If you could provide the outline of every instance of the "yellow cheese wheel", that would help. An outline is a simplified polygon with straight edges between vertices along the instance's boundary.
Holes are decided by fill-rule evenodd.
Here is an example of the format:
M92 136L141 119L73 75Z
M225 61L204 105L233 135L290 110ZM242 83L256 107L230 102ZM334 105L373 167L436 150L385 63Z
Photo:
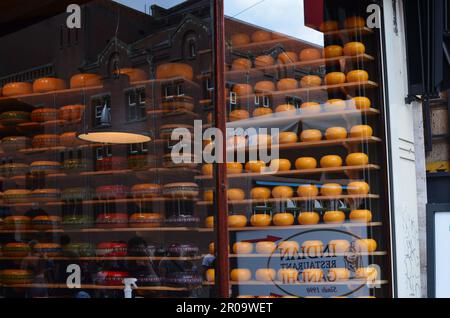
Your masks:
M229 115L229 121L231 122L248 119L250 116L249 112L246 110L241 109L238 109L231 111Z
M371 108L371 101L369 98L361 96L357 96L359 97L355 97L351 100L355 107L360 110L366 110Z
M286 212L282 212L280 213L276 213L273 218L273 224L276 226L290 226L294 224L295 220L294 215L291 213Z
M349 166L363 166L368 164L369 162L369 157L364 153L351 153L353 154L349 154L346 158L346 165Z
M276 113L289 112L295 112L297 110L295 106L288 104L283 104L278 106L277 106L275 110Z
M324 249L324 245L322 241L316 240L311 240L307 241L304 241L301 246L302 253L310 257L315 257L323 254Z
M246 163L245 168L246 171L256 173L260 173L265 170L266 166L266 163L263 161L258 160L256 161L250 161Z
M347 104L344 100L340 99L329 99L324 105L324 110L327 112L338 112L346 110L347 106Z
M320 161L320 166L323 168L330 168L341 167L343 163L341 157L336 155L329 155L322 157Z
M237 58L239 59L235 59L232 64L232 70L248 70L252 68L252 64L251 60L244 58Z
M261 268L263 269L257 269L255 273L255 278L257 281L266 282L271 282L275 280L276 276L276 271L273 269L265 268Z
M306 48L301 51L299 55L300 61L311 61L320 59L322 56L321 51L317 49L313 48Z
M289 171L291 168L291 163L289 160L285 159L273 159L270 164L269 169L274 172L279 171Z
M342 195L343 189L341 185L336 183L328 183L321 186L321 195L324 196L330 196L328 197L338 196Z
M257 254L270 254L274 253L277 247L277 246L275 242L267 241L263 241L256 243L256 245L255 250Z
M347 129L342 127L331 127L327 129L325 133L325 136L327 140L339 140L347 138Z
M368 125L355 125L357 126L353 126L350 131L350 136L353 138L369 138L373 136L373 129Z
M215 280L215 270L213 269L208 269L206 272L206 280L209 282L214 282Z
M276 88L275 84L271 81L260 81L256 83L255 87L255 91L258 92L272 92L276 90Z
M253 88L251 85L247 84L234 84L232 90L237 96L245 96L253 94Z
M319 103L313 102L304 102L300 107L303 113L307 113L310 114L314 113L318 113L321 111L321 107Z
M335 254L340 254L348 252L350 250L351 244L348 240L332 240L328 242L329 251L334 255Z
M245 192L241 189L232 188L227 190L227 197L229 201L237 201L244 200L245 198Z
M296 133L292 132L281 132L279 135L279 144L290 144L295 143L298 141L298 137Z
M231 228L241 228L246 227L246 226L248 222L247 217L244 215L229 215L228 218L228 226Z
M270 198L271 196L271 191L269 188L261 187L256 187L251 190L251 198L257 200L265 200Z
M329 224L340 224L345 222L346 216L345 218L345 213L341 211L326 211L323 218L324 219L324 223Z
M262 56L257 56L255 59L255 66L258 68L262 68L271 66L275 64L275 61L273 57L269 55L260 55Z
M370 267L358 268L356 269L355 274L355 278L369 281L375 281L378 277L378 270L373 266L368 266Z
M318 213L314 212L301 212L298 217L298 223L301 225L315 225L319 223L320 221L320 217Z
M31 83L25 82L12 82L14 83L9 83L5 85L2 89L2 95L6 97L31 94L33 91L33 86Z
M352 210L354 211L351 211L349 218L350 217L351 222L360 223L368 223L372 221L372 215L371 211L367 210Z
M249 44L251 40L250 41L250 36L244 33L239 33L231 36L231 44L234 46L240 46Z
M287 52L283 52L278 55L278 59L277 59L279 64L290 64L298 62L298 54L294 52L289 52L289 51Z
M328 45L330 46L326 46L324 50L324 54L325 58L332 58L341 57L343 54L343 49L341 46L337 45Z
M358 252L365 252L372 253L376 251L377 247L377 242L373 239L359 239L355 241L355 250Z
M206 176L212 176L213 174L213 164L204 164L202 168L202 174Z
M286 254L291 255L299 253L300 249L300 248L299 244L295 241L283 241L278 244L278 250L279 250L281 254Z
M296 79L290 78L286 78L278 81L277 85L277 89L280 91L285 91L294 90L298 88L298 82Z
M356 181L354 182L350 182L347 186L347 190L348 194L353 195L366 195L368 194L370 190L370 186L365 182Z
M347 56L355 56L364 54L366 49L363 43L359 42L350 42L344 45L344 54Z
M253 244L248 242L236 242L233 246L233 252L236 254L250 254L253 252L253 248L254 248Z
M344 24L345 28L350 29L357 28L361 28L365 27L366 23L365 19L363 17L359 16L354 16L347 18L344 22Z
M227 173L230 174L241 174L243 171L243 166L241 163L235 162L228 162L227 164L226 162L227 169Z
M214 216L208 216L205 220L205 226L208 228L214 228Z
M348 73L346 79L348 83L361 82L365 82L369 80L369 74L364 70L353 70Z
M253 117L259 117L264 116L271 115L273 112L271 108L263 107L257 107L253 112Z
M296 169L301 170L312 169L316 169L317 167L317 161L315 158L311 157L301 157L296 160L295 165Z
M255 227L265 227L270 226L272 221L272 217L268 214L253 214L250 220L251 225Z
M230 274L230 277L232 281L243 282L251 280L252 276L252 274L250 270L248 269L240 268L238 269L233 269Z
M315 75L306 75L308 76L303 76L300 82L301 87L303 88L307 88L318 87L322 85L322 80L319 76Z
M66 84L64 80L57 78L49 77L45 77L47 78L41 78L34 81L33 86L33 92L38 93L44 93L48 92L61 90L66 89Z
M337 21L331 20L327 20L329 21L325 21L320 24L319 30L323 32L329 32L338 30L339 26Z
M326 86L327 85L335 85L344 84L346 81L346 76L344 73L340 72L333 72L326 74L325 79Z
M83 73L85 74L78 74L71 77L70 82L70 88L74 89L79 88L96 86L100 86L102 85L102 81L100 76L96 74Z
M322 139L322 133L320 130L314 129L307 129L309 130L305 130L300 134L300 138L302 142L312 142L321 141Z
M314 185L300 185L297 190L297 195L298 193L299 197L309 198L313 197L317 197L319 193L319 189Z
M294 193L294 192L292 188L287 186L277 186L273 188L272 193L273 198L283 198L281 199L292 198Z

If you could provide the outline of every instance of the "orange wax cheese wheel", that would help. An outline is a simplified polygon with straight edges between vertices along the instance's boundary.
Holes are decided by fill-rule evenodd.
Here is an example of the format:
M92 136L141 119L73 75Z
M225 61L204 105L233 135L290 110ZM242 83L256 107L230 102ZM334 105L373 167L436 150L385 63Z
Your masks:
M290 64L298 62L298 54L294 52L283 52L278 55L278 63L281 64Z
M343 163L341 157L336 155L329 155L322 157L320 161L320 166L323 168L330 168L341 167Z
M297 190L297 194L301 197L307 198L308 197L317 197L319 193L319 189L314 185L300 185Z
M369 163L369 159L367 155L364 153L352 153L347 156L346 161L347 166L361 166L366 165Z
M279 213L275 214L273 218L273 222L275 226L289 226L294 224L295 220L294 216L292 213L288 213L284 212L285 213Z
M336 254L345 253L349 251L350 250L351 244L349 241L345 240L332 240L328 242L328 245L330 253Z
M256 243L255 249L257 254L270 254L274 253L277 247L275 242L267 241L263 241Z
M341 127L331 127L327 129L325 133L325 136L327 140L339 140L347 138L347 131L345 128Z
M208 176L212 176L213 174L213 164L204 164L202 168L202 171L203 175Z
M306 241L302 243L301 247L302 253L311 257L318 256L322 254L324 250L324 245L322 241L316 240L312 240L310 241Z
M331 20L327 21L325 21L320 24L319 30L323 32L329 32L338 30L339 26L337 21Z
M357 252L367 252L372 253L376 251L377 247L377 242L373 239L359 239L355 241L355 248Z
M246 242L236 242L233 246L233 252L236 254L251 254L253 251L254 247L252 243Z
M322 139L322 133L320 130L312 129L308 129L310 130L305 130L301 132L300 138L302 142L312 142L321 141Z
M205 221L205 226L208 228L214 228L214 216L208 216Z
M252 64L251 60L244 58L239 58L235 60L234 60L232 64L232 70L247 70L252 68Z
M100 76L96 74L82 73L84 74L78 74L71 77L70 82L70 88L74 89L79 88L89 87L96 86L100 86L102 85L102 81Z
M298 223L301 225L315 225L319 223L320 221L320 217L318 213L314 212L301 212L298 217Z
M273 57L269 55L262 55L255 58L255 66L258 68L262 68L271 66L275 64L275 61Z
M256 187L251 190L251 198L257 200L265 200L269 199L271 195L271 191L269 188L261 187Z
M246 227L248 221L246 216L244 215L229 215L228 218L228 226L231 228L239 228Z
M360 268L356 269L355 274L355 278L358 279L364 279L369 281L373 281L377 279L378 275L378 272L376 268L372 266L373 267L369 266L370 267Z
M353 127L352 127L350 131L350 136L353 138L369 138L373 136L373 132L372 128L368 125L357 125Z
M237 109L230 112L229 119L230 123L231 122L248 119L250 116L249 112L246 110L241 109Z
M206 272L206 280L209 282L214 282L215 280L215 270L213 269L208 269Z
M241 189L236 189L232 188L227 190L227 194L228 200L233 201L237 201L246 199L245 198L245 192Z
M341 57L343 54L343 49L341 46L337 45L328 45L330 46L326 46L324 50L324 54L325 58L332 58Z
M253 88L251 85L247 84L234 84L233 87L232 91L237 95L240 96L244 96L253 94Z
M61 90L66 89L66 83L62 79L50 77L45 77L47 78L41 78L34 81L33 86L33 92L38 93L44 93L48 92Z
M275 110L276 113L287 112L294 112L298 109L295 108L295 106L288 104L284 104L277 106Z
M301 157L296 160L295 165L296 169L301 170L312 169L316 169L317 167L317 161L315 158L311 157Z
M275 280L276 276L276 272L274 269L268 268L260 268L262 269L257 269L255 273L255 278L257 281L266 282L270 282Z
M330 224L340 224L345 222L345 213L341 211L326 211L323 217L325 223Z
M284 198L282 199L288 198L292 198L294 193L293 189L291 187L285 186L276 186L278 187L274 187L272 191L272 196L275 198Z
M273 159L270 164L270 167L269 167L271 171L289 171L291 168L291 163L289 160L285 159Z
M343 281L347 281L350 277L350 272L348 269L344 268L330 268L328 271L328 281L330 282Z
M345 28L350 29L357 28L361 28L365 27L366 23L365 19L363 17L357 16L354 16L347 18L344 23Z
M162 64L157 67L156 74L157 79L183 78L189 80L193 80L193 69L190 65L183 63L165 63L167 64Z
M340 72L333 72L326 74L325 79L326 86L327 85L335 85L344 84L346 81L346 76L344 73Z
M252 42L256 43L265 42L272 40L272 34L268 32L260 30L255 32L251 35Z
M245 269L242 268L238 269L233 269L230 274L230 277L232 281L242 281L242 282L251 280L252 276L251 272L249 269Z
M271 108L263 107L257 107L253 112L253 116L256 117L266 116L272 114L273 112Z
M350 42L344 45L344 54L347 56L355 56L364 54L366 49L365 48L364 44L360 42Z
M345 101L341 99L331 99L327 101L324 106L325 111L330 112L336 112L345 110L347 107L347 105Z
M350 219L352 222L359 223L368 223L372 221L372 215L371 211L367 210L352 210L350 214Z
M335 196L339 196L342 194L343 190L341 185L336 183L326 183L328 184L324 184L321 188L321 195L324 196L328 196L330 197Z
M268 214L253 214L250 220L251 225L255 227L265 227L270 226L270 225L272 221L272 217Z
M231 42L233 46L237 46L246 45L250 43L250 36L244 33L239 33L231 36Z
M279 135L279 144L288 144L295 143L298 141L298 137L296 133L292 132L281 132Z
M300 248L299 244L295 241L282 241L282 242L278 244L278 248L282 254L290 254L290 255L294 254L299 253Z
M302 50L299 55L300 61L310 61L317 60L321 58L321 54L320 50L313 48L308 48Z
M298 88L298 82L296 79L290 78L286 78L278 81L277 85L277 89L280 91L285 91L294 90Z
M361 82L365 82L369 80L369 74L364 70L353 70L348 73L346 79L348 83Z
M227 165L227 170L228 174L241 174L243 171L243 166L241 163L235 162L229 162L225 165Z
M204 201L213 202L214 200L214 191L212 190L206 190L203 195Z
M322 80L319 76L315 75L308 75L301 78L300 84L302 88L307 88L318 87L322 85Z
M262 172L266 167L266 163L263 161L257 160L259 161L251 161L247 162L245 166L245 170L249 172L258 173Z
M323 271L320 269L305 269L302 273L302 275L303 281L307 283L320 282L323 280L323 275L324 277Z
M319 103L313 102L304 102L300 107L301 110L306 113L318 113L321 111L321 107Z
M356 97L352 98L352 102L356 108L356 109L363 110L370 109L371 107L371 102L369 98L360 96L358 97Z
M275 84L271 81L259 81L261 82L257 82L255 86L255 91L258 92L272 92L276 90L276 88Z
M5 85L2 89L2 95L6 97L7 97L30 94L33 92L33 86L31 83L23 82L12 82L14 83L9 83Z
M347 186L347 190L348 194L353 195L366 195L369 193L370 189L370 187L366 182L354 181L355 182L350 182Z

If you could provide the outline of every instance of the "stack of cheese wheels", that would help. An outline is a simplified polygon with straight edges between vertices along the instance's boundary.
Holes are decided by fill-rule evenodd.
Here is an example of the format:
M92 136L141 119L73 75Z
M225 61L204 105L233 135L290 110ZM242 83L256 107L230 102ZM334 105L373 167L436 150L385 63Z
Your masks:
M82 73L84 74L78 74L71 77L70 82L70 88L74 89L79 88L89 87L96 86L100 86L102 85L102 81L100 76L96 74Z
M157 67L156 75L157 79L183 78L187 80L193 80L193 69L190 65L183 63L165 63L167 64L162 64Z
M41 78L34 81L33 86L33 92L38 93L43 93L61 90L66 89L66 84L64 80L58 78L50 77L44 77L46 78Z

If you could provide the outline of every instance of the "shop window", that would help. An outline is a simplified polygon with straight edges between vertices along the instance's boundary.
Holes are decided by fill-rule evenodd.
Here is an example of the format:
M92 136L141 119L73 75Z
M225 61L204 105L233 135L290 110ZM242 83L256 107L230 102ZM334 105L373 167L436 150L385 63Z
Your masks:
M110 114L105 114L105 111L110 112L111 106L111 97L108 93L108 95L104 95L95 97L92 98L92 109L94 113L93 115L94 123L93 122L94 127L108 126L107 120L109 119L104 116ZM106 111L105 109L106 106Z
M131 144L129 147L129 154L131 155L140 154L144 154L148 153L148 144L146 143L142 143L138 144Z
M186 59L193 59L197 57L197 48L196 37L195 33L190 33L185 37L184 46L184 55Z
M178 82L176 83L170 84L166 84L163 88L164 98L168 98L176 96L184 96L185 94L184 83L182 82Z
M100 147L96 148L95 153L96 156L96 160L101 160L108 157L112 157L112 147L110 146L105 146L107 145Z
M137 89L133 89L126 91L125 96L125 104L127 107L127 121L132 122L130 121L135 121L142 120L146 118L146 96L144 87Z

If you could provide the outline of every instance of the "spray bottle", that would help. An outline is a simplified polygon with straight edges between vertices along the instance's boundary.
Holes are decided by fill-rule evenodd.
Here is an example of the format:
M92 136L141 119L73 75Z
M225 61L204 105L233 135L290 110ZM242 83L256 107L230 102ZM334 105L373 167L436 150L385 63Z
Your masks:
M123 281L124 286L125 284L124 293L124 297L127 298L132 298L132 290L137 288L138 286L136 285L137 279L135 278L125 278Z

